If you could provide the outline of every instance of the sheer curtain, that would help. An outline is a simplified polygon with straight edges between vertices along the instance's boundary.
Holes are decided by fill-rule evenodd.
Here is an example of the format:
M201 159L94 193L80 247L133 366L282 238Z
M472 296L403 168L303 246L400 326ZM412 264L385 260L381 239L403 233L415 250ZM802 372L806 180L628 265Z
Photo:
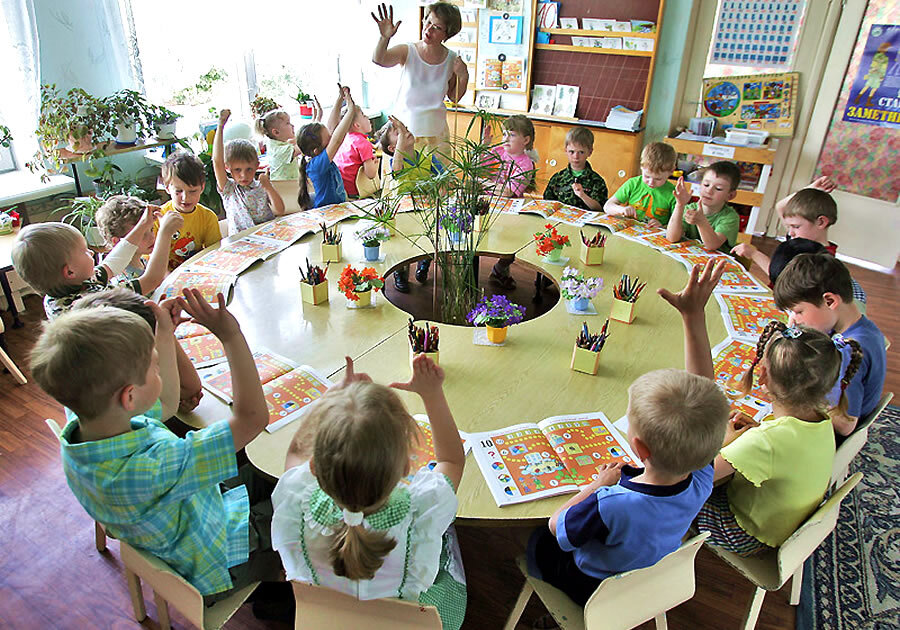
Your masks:
M38 148L34 132L37 126L40 107L40 72L38 35L33 0L0 0L6 28L0 28L0 57L4 60L0 65L0 82L4 87L0 100L0 118L11 130L19 168L33 155Z

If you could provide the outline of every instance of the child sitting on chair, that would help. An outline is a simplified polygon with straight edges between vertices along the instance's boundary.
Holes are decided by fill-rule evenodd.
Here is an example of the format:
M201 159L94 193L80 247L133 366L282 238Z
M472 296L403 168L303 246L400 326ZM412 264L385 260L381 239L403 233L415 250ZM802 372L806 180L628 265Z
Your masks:
M231 140L223 148L223 134L224 126L231 114L230 110L224 108L220 113L213 145L212 159L217 186L225 210L230 235L271 220L284 214L285 209L283 200L270 181L268 169L256 180L256 172L259 166L259 159L256 148L250 140L240 139Z
M408 383L393 383L388 387L373 383L368 375L353 373L353 362L348 356L345 377L339 387L330 389L312 408L293 438L282 475L271 498L275 509L272 523L273 547L280 553L288 579L325 586L365 600L393 597L437 606L444 629L457 629L462 625L466 598L465 581L453 524L458 506L456 493L466 461L459 434L443 392L444 370L422 354L413 361L413 377ZM393 389L415 392L422 398L433 431L436 467L410 470L410 448L421 437L417 424ZM412 472L414 476L407 486L402 480Z
M44 306L48 319L53 319L70 307L72 303L83 295L104 290L115 284L121 284L138 293L151 292L159 286L166 274L166 245L178 223L168 220L160 229L159 241L161 252L156 256L152 256L148 265L137 278L120 277L142 248L153 242L152 227L157 215L153 206L146 206L135 224L111 250L99 265L95 266L93 253L88 247L84 236L74 227L65 223L53 222L36 223L24 227L17 236L11 254L13 265L19 275L34 289L45 294Z
M627 180L605 204L604 211L611 215L619 215L634 218L646 222L648 226L657 228L666 226L675 207L674 184L668 181L676 165L676 153L673 147L663 142L655 142L647 145L642 151L640 165L642 174Z
M588 159L592 155L594 139L593 133L587 127L574 127L566 133L565 146L568 162L567 167L553 175L548 182L543 194L544 200L554 200L586 210L601 211L607 201L608 193L606 182L601 175L593 171Z
M265 490L262 486L249 489L241 483L251 478L237 468L235 454L266 428L268 411L251 352L234 317L226 310L223 295L218 295L218 308L211 307L196 290L185 290L185 297L147 304L155 320L155 334L148 321L133 312L108 306L73 309L46 325L31 355L31 373L42 388L67 408L67 423L60 436L63 466L70 489L90 516L103 525L111 535L160 558L194 586L210 603L257 580L279 581L281 569L277 554L268 547L269 535ZM228 358L234 386L233 416L178 439L161 421L171 416L178 404L174 328L182 320L181 309L220 338Z
M534 187L535 164L528 152L533 152L534 128L533 123L524 115L512 115L504 121L503 143L490 149L491 154L495 156L500 163L496 173L492 178L498 187L500 196L519 198L529 189ZM492 139L491 124L484 124L483 143L490 146Z
M700 240L704 248L709 251L721 250L728 252L734 245L738 235L740 221L738 213L727 203L735 197L741 178L740 169L731 161L716 161L703 170L698 202L689 203L692 195L691 190L685 186L684 177L678 179L674 193L676 200L675 208L667 226L666 238L673 243L679 241L683 238Z
M687 370L667 369L653 371L638 378L629 389L627 438L644 468L606 464L598 468L598 478L559 508L549 520L549 527L536 530L528 543L528 573L561 589L582 607L603 579L618 573L650 566L679 547L687 529L712 491L713 473L712 462L722 444L728 422L729 404L713 380L714 374L703 308L724 271L724 262L710 261L702 271L695 265L685 289L675 294L660 288L660 295L681 312L685 334L685 363Z
M349 196L361 198L371 197L379 187L378 168L378 162L375 157L372 144L367 137L372 131L372 125L371 121L361 108L357 108L357 114L333 161L340 171L345 191Z

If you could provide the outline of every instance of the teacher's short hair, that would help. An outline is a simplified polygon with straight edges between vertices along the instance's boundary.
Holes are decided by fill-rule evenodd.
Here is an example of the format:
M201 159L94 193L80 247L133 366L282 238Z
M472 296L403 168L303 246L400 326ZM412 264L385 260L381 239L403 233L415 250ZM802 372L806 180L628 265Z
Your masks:
M436 2L428 5L426 16L433 14L443 22L447 33L445 40L451 38L460 32L462 27L462 18L458 7L447 2Z

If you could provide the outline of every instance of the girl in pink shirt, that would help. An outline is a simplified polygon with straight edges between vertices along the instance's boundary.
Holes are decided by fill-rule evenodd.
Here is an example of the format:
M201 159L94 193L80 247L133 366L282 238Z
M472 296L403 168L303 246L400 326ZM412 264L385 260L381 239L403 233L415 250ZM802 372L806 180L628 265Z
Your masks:
M528 118L522 115L512 115L504 123L503 143L490 150L502 164L492 179L498 186L502 186L501 195L508 197L522 197L524 192L529 188L533 189L535 163L528 153L533 151L534 126ZM485 144L490 145L492 134L490 125L486 125L483 136Z

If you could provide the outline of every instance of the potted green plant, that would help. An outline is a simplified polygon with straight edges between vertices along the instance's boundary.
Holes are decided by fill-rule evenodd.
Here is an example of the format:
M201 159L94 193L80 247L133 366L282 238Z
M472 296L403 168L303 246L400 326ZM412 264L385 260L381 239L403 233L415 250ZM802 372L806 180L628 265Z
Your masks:
M504 295L497 294L490 296L484 296L467 315L467 321L476 326L484 325L487 329L487 338L492 343L498 344L505 342L508 326L519 323L524 320L525 310L524 306L513 303Z
M121 173L122 169L117 165L107 159L100 167L92 160L84 170L86 175L92 178L96 194L104 199L110 195L112 190L116 185L116 173Z
M271 111L281 109L281 107L274 99L261 95L257 95L250 103L251 112L254 118L258 118Z
M73 226L81 231L89 246L102 246L104 242L95 223L95 213L103 204L105 200L99 197L89 196L85 197L74 197L67 205L59 210L69 210L60 220Z
M173 139L176 137L175 133L177 120L181 115L163 106L153 106L152 112L150 118L150 122L158 139Z
M364 227L355 233L363 245L364 249L365 260L370 262L379 260L380 254L380 243L389 239L390 235L387 229L383 225L374 224Z
M107 109L111 120L116 129L116 143L121 144L135 144L138 138L149 134L153 130L151 119L153 112L153 107L142 94L134 90L123 89L104 99L103 103Z
M312 102L312 97L307 93L303 89L300 85L297 85L297 92L293 99L298 103L301 117L307 119L312 118L313 112Z

